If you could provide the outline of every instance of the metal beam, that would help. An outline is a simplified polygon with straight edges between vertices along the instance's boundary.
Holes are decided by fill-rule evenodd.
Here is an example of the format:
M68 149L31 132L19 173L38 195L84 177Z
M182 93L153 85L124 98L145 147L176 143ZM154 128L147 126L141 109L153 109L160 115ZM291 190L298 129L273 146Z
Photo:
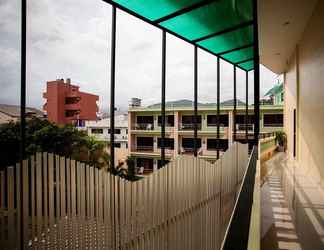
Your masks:
M258 9L257 0L253 0L253 20L254 18L253 27L253 34L255 43L254 50L254 118L255 116L254 124L255 122L254 131L254 146L258 146L259 133L260 129L260 68L259 47L258 26Z
M226 51L220 52L222 53L217 53L217 55L222 55L236 51L248 48L253 46L255 44L251 43L243 46L237 47Z
M233 66L233 70L234 82L233 80L234 86L234 102L233 106L234 104L233 115L233 142L235 142L236 138L236 118L237 102L237 93L236 89L237 91L236 80L236 67L235 65Z
M198 119L198 54L198 50L197 46L194 46L194 156L197 157L197 151L198 146L197 139L198 123L197 125Z
M246 143L248 143L248 72L245 72L246 76L246 99L245 103L246 101L245 108L245 135Z
M232 32L239 29L249 26L253 24L253 22L251 19L250 21L244 22L235 26L230 27L226 29L216 32L213 33L202 37L197 39L192 40L192 42L196 43L213 37L225 34L231 32Z
M19 223L20 229L20 248L23 249L25 248L24 243L24 212L23 214L24 209L23 186L24 188L23 181L23 173L22 169L23 165L23 161L26 157L26 54L27 20L27 0L22 0L21 3L21 78L20 101L20 134L21 138L20 153L20 196L21 194L20 201L20 214L21 214Z
M110 76L111 74L110 89L110 145L110 155L111 159L110 160L111 168L115 168L115 147L114 143L115 123L115 70L116 42L116 7L112 6L112 19L111 40L111 69Z
M217 152L217 159L219 159L219 151L220 141L219 143L220 135L220 59L221 58L217 57L217 117L217 138L216 142Z
M204 6L216 1L216 0L205 0L198 2L179 10L165 16L157 19L153 21L156 24L158 24L165 21L173 18L184 14L192 11L196 9ZM217 0L218 1L220 0Z
M166 85L165 87L166 79L166 32L164 31L162 31L162 67L161 95L161 166L164 166L165 162L165 95Z
M200 49L206 52L215 56L218 56L217 53L215 53L197 44L196 44L192 41L166 28L154 23L154 22L140 15L135 12L130 10L119 4L111 0L101 0L103 1L110 4L123 11L137 18L158 28L162 30L164 30L168 33L188 43L198 47ZM226 59L221 56L219 56L220 58L225 61L233 65L234 63ZM246 71L245 69L238 65L237 66L237 67L244 71Z

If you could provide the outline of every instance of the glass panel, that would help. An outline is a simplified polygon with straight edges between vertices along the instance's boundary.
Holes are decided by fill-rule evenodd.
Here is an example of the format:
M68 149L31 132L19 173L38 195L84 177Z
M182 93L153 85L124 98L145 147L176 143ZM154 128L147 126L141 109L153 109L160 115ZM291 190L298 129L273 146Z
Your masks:
M113 1L125 7L130 10L131 10L152 21L160 18L175 12L186 7L198 2L200 2L203 0L135 0L115 0Z
M233 26L252 19L252 4L251 0L242 0L238 5L236 1L222 0L223 1L218 1L184 14L163 22L159 24L164 27L171 30L176 33L188 39L193 40L210 34L216 32L229 28Z

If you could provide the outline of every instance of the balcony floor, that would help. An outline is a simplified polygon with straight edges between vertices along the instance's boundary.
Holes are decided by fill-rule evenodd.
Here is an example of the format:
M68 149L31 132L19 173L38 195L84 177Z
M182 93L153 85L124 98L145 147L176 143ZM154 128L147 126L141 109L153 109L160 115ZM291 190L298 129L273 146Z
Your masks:
M263 184L261 187L261 250L284 249L305 249L309 250L324 249L324 190L309 176L305 173L305 169L296 166L293 161L289 161L285 153L279 153L263 164L267 172L263 180Z

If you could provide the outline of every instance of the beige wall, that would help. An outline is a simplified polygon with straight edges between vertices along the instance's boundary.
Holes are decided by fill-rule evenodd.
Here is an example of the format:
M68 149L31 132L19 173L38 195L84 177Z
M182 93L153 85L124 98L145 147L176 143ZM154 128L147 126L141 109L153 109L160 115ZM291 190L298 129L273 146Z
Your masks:
M285 76L285 127L288 137L288 152L292 156L293 124L293 116L292 109L297 106L298 122L297 151L297 158L301 166L305 167L319 180L324 184L324 30L323 26L324 22L324 1L318 1L313 14L309 21L307 26L291 60L289 69ZM299 103L297 97L299 92Z

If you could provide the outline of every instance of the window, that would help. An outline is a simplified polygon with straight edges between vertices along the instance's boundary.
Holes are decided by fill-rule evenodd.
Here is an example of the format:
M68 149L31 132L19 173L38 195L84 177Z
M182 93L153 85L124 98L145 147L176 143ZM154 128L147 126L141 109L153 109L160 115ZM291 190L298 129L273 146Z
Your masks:
M241 115L236 115L235 120L236 124L245 124L245 113L244 115L240 114ZM254 115L248 115L248 124L254 124Z
M117 148L121 148L121 143L114 143L116 149Z
M264 114L264 127L283 127L283 114Z
M147 124L150 123L148 124L152 124L154 123L153 120L153 116L137 116L136 119L137 123Z
M185 148L193 148L194 146L194 138L182 138L182 147ZM201 138L197 138L197 148L200 148L201 146Z
M92 128L91 131L92 134L103 134L103 129L101 128Z
M207 126L217 126L217 115L207 115ZM221 126L228 127L228 123L229 117L228 119L228 114L223 114L219 116L220 127Z
M194 122L194 115L183 115L182 118L182 123L187 124L193 124ZM197 118L197 123L201 123L201 115L198 115Z
M216 150L217 148L217 139L207 139L207 150ZM219 142L219 150L221 150L226 151L228 148L228 140L222 139L220 139Z
M121 130L119 129L115 129L114 132L114 134L120 134L121 132ZM110 134L111 133L111 129L108 129L108 133Z
M146 146L153 147L153 137L137 137L137 145L140 146Z
M167 115L166 118L166 122L165 120L166 126L171 127L175 126L174 125L174 115ZM162 120L162 116L158 116L158 126L161 126Z
M285 101L284 100L284 93L282 91L281 96L281 102Z
M174 149L174 139L172 138L165 138L165 148L172 149ZM158 148L161 148L161 138L158 138Z

